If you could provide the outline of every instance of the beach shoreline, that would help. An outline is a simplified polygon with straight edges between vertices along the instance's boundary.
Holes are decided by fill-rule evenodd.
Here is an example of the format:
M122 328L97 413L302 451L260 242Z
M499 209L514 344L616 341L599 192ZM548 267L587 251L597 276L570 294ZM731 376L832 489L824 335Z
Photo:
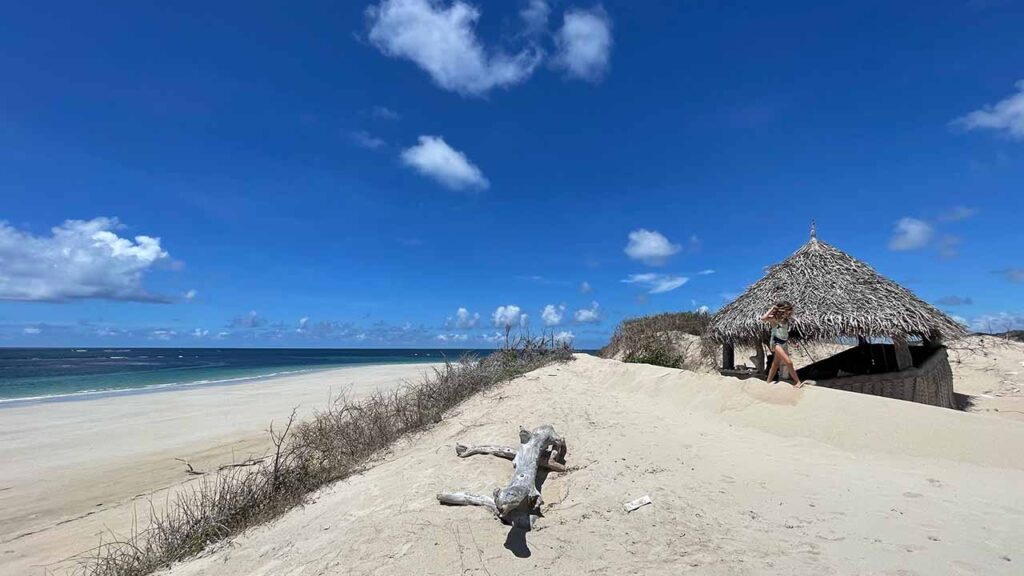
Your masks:
M100 543L100 536L127 533L136 517L143 526L149 514L149 500L159 501L200 476L188 476L186 462L198 471L212 471L223 465L263 455L270 445L266 431L271 422L283 422L295 408L298 418L307 417L341 393L359 397L379 389L391 389L420 379L439 362L349 366L219 385L196 385L64 401L32 402L0 408L0 488L0 573L43 574L42 565L78 554Z

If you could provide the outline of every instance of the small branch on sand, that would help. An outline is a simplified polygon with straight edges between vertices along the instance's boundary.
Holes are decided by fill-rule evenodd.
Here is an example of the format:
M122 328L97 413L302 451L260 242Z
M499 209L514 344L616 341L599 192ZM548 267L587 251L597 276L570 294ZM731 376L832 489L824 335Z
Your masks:
M545 461L547 469L556 470L552 465L558 464L563 471L567 449L565 442L550 425L542 425L531 431L520 430L521 444L513 454L511 448L489 445L470 447L459 445L456 450L458 456L465 457L475 454L489 454L507 459L511 455L515 473L507 486L495 490L493 498L460 492L437 494L439 503L453 505L474 505L488 508L505 523L529 531L538 514L542 499L536 480L538 466Z
M267 457L265 456L260 458L251 458L239 463L235 463L223 465L218 468L218 471L222 471L227 469L253 466L261 463L265 461Z
M184 463L187 467L186 473L190 475L205 475L207 472L199 471L195 470L191 464L187 460L180 458L175 458L175 460Z

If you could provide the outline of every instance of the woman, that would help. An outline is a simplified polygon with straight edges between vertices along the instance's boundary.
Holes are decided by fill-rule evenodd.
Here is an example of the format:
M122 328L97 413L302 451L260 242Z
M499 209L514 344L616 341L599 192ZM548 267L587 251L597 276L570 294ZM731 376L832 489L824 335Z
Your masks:
M772 383L781 363L787 367L789 373L794 381L794 386L799 389L802 385L792 361L788 355L787 344L790 328L789 321L792 316L794 308L792 304L784 300L774 305L761 320L772 324L769 348L773 355L773 359L767 377L768 383Z

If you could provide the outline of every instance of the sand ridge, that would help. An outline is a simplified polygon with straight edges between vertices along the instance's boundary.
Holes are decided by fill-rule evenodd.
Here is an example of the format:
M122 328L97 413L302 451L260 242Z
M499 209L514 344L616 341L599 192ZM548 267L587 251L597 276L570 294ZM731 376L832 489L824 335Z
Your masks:
M541 369L466 402L433 429L401 444L380 465L318 493L311 504L170 570L171 575L384 574L519 574L523 573L674 574L690 571L703 574L1017 574L1019 542L1024 532L1024 454L1007 448L1024 443L1024 424L833 390L792 388L579 356L570 364ZM483 455L463 460L454 457L454 443L514 442L518 427L550 422L570 442L569 473L550 475L544 484L545 517L524 540L477 508L441 508L433 498L438 491L463 489L487 493L508 480L510 463ZM620 505L647 493L654 503L627 515Z

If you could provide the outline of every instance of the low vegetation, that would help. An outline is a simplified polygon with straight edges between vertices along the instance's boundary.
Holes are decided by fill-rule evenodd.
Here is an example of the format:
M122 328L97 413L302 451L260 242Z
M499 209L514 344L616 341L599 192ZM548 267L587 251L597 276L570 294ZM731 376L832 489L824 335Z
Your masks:
M677 312L641 317L625 320L616 329L608 345L600 351L600 356L607 358L616 358L625 362L649 364L676 368L697 369L707 364L714 353L703 341L702 337L711 317L708 313L700 312Z
M357 402L342 395L308 421L296 422L294 412L284 426L271 426L270 435L275 450L265 457L201 478L194 487L181 491L163 511L152 510L149 526L120 540L105 543L79 558L76 573L85 576L142 576L197 554L210 545L277 516L302 503L315 490L356 473L381 456L398 439L442 420L444 413L476 393L546 365L571 360L572 348L553 339L523 337L507 343L505 348L483 358L465 357L436 370L420 383L392 391L378 393Z

